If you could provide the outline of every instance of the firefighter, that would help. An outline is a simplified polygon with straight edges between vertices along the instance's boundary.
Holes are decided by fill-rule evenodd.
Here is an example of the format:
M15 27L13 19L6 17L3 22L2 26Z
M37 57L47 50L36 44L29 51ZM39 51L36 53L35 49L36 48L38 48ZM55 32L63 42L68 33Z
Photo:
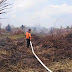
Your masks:
M31 32L30 34L31 30L32 29L28 29L27 33L26 31L26 37L27 43L27 47L28 49L30 44L31 38Z

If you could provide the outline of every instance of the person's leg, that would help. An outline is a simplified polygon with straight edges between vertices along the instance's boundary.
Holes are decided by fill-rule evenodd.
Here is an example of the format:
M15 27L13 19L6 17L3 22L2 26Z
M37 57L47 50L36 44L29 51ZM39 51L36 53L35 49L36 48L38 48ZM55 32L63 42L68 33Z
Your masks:
M28 47L28 38L27 40L27 49Z
M29 40L29 47L30 45L30 38Z
M29 48L30 43L30 39L27 39L27 48Z

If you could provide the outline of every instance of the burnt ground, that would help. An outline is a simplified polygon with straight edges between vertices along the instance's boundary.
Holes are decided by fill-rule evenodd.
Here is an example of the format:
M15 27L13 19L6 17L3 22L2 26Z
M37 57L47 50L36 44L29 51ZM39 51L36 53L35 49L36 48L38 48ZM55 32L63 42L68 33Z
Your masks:
M39 58L43 61L46 66L50 68L53 72L72 72L72 33L66 35L48 36L43 37L34 35L32 36L32 40L34 48L35 53L37 54ZM20 37L16 39L13 39L9 37L9 38L7 37L3 37L5 38L0 38L0 72L47 72L45 68L43 68L43 67L37 60L32 53L31 48L27 48L26 46L26 42L25 37L21 37L20 39Z
M26 47L26 43L24 38L20 38L18 39L12 40L9 38L4 38L0 39L0 72L46 72L46 71L36 59L33 54L32 55L31 49Z

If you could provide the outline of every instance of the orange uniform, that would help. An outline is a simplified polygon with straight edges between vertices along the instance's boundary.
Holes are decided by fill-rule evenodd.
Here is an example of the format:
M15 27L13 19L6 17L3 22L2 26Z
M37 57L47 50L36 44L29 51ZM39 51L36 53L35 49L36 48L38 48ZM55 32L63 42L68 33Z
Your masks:
M30 39L31 41L31 33L27 32L26 33L26 39Z

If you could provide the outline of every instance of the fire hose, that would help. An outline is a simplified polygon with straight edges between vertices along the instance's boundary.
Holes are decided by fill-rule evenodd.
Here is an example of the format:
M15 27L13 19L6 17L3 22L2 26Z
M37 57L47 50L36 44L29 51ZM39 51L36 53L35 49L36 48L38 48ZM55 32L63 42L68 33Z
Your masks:
M35 53L32 45L32 42L30 40L30 44L31 46L32 52L37 59L45 69L49 72L54 72L50 70L39 58Z

